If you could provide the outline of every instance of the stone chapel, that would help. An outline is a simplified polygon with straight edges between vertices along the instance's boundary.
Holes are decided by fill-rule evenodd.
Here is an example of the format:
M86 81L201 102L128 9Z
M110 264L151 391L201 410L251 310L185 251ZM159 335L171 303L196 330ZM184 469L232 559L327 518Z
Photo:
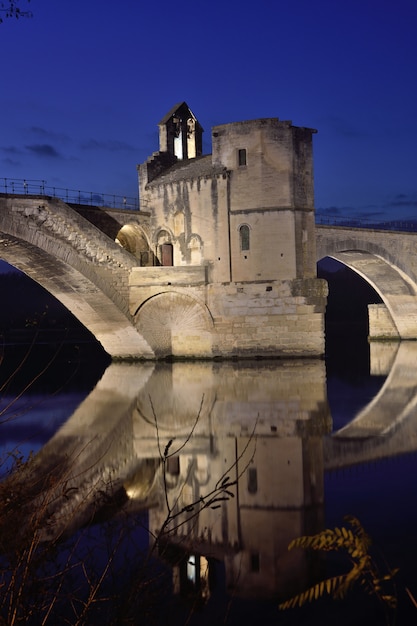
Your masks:
M203 128L187 104L183 102L174 106L159 122L159 150L138 167L140 208L149 215L148 246L141 256L142 264L132 274L131 309L139 329L159 356L189 356L202 357L318 355L324 352L323 317L327 291L324 283L316 278L315 229L313 181L313 129L293 126L291 122L270 118L224 124L211 128L212 154L202 155Z

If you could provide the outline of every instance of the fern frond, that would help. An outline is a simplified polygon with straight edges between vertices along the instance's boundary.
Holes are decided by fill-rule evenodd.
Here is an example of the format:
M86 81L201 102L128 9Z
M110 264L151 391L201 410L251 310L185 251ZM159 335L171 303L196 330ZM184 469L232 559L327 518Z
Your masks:
M344 577L343 585L342 583L339 588L334 590L334 597L341 598L345 596L347 592L353 585L356 581L363 577L363 571L367 565L369 557L364 557L354 564L351 569Z
M381 595L381 599L387 604L389 608L395 609L397 606L397 599L395 596L391 595Z
M326 551L334 550L338 551L342 550L347 552L352 566L348 573L327 579L319 583L279 605L280 610L303 605L326 594L338 599L342 599L356 582L360 582L367 592L375 595L389 607L394 608L397 601L395 596L382 592L383 583L391 580L398 570L393 570L381 576L378 571L377 565L368 551L372 542L356 517L346 515L345 519L351 528L335 527L334 530L326 529L315 535L309 536L303 536L292 540L288 547L289 550L297 548Z
M283 610L300 607L307 603L320 598L325 595L333 595L335 596L339 589L345 586L346 575L339 575L324 580L318 583L304 591L279 604L278 609ZM342 597L342 595L338 595L338 597Z
M338 550L342 548L346 549L350 555L354 558L363 556L367 552L367 548L363 543L351 530L344 527L340 528L336 527L334 530L326 529L315 535L309 536L302 536L291 541L288 547L288 550L299 548L325 551L334 550Z
M299 548L317 550L329 550L334 549L337 545L337 538L334 531L327 529L317 534L309 536L303 536L296 538L289 543L288 550L291 550L295 548Z
M364 529L360 521L354 516L348 515L344 517L345 521L351 526L355 534L360 540L366 551L368 550L371 544L371 539Z

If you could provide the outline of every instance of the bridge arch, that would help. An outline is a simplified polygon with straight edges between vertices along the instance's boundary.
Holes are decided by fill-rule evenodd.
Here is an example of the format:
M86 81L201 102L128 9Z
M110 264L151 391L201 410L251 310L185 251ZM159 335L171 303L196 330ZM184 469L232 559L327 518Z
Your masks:
M116 358L136 357L153 354L145 341L137 332L118 308L94 283L69 265L52 256L44 251L16 238L7 237L3 233L0 237L0 258L24 273L45 289L68 309L98 341L109 355Z
M66 307L93 335L112 358L154 358L154 354L144 338L140 336L129 313L128 296L129 291L128 280L130 271L136 264L135 259L85 219L60 200L41 197L2 196L0 200L0 258L24 273L44 288Z
M369 238L370 231L361 232L361 236L355 236L356 234L353 230L348 234L339 232L343 229L321 227L317 227L316 230L317 235L316 240L316 255L318 261L327 256L332 257L336 254L347 251L358 251L370 254L383 259L388 263L393 265L407 273L407 268L396 252L394 246L390 247L388 239L373 242L371 238L366 239L366 232Z
M417 339L417 285L412 271L404 271L405 260L400 257L396 245L389 246L390 238L385 232L385 239L379 238L372 240L372 233L358 229L359 234L354 231L343 232L342 228L316 228L317 236L317 260L327 257L333 258L354 271L370 284L375 289L386 307L380 317L384 319L383 325L384 331L373 329L370 319L370 335L386 332L388 336L395 336L402 339Z

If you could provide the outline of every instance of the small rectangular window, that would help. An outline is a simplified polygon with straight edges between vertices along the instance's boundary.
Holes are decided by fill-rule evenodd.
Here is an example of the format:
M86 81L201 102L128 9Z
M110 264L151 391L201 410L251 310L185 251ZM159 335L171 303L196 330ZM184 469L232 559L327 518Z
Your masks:
M260 570L260 555L257 553L253 553L250 558L251 562L250 567L252 572L259 572Z
M247 160L246 149L239 149L238 152L238 165L241 166L246 166L247 164Z
M248 478L248 485L247 483L249 493L253 494L257 493L258 488L257 475L257 469L252 467L248 469L247 480Z

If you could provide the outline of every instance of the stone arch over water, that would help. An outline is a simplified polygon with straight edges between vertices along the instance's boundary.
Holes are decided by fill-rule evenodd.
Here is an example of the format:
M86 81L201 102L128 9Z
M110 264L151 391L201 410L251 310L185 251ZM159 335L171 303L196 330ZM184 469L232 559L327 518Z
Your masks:
M152 358L153 354L147 344L122 312L94 282L69 265L47 253L46 251L12 237L0 235L0 258L25 274L45 289L68 309L94 336L108 354L119 358L148 355Z
M340 250L335 250L324 255L339 262L353 271L366 281L377 293L384 303L390 321L389 325L393 327L398 337L402 339L417 339L417 285L411 278L398 267L382 256L360 249L343 249L342 245Z

